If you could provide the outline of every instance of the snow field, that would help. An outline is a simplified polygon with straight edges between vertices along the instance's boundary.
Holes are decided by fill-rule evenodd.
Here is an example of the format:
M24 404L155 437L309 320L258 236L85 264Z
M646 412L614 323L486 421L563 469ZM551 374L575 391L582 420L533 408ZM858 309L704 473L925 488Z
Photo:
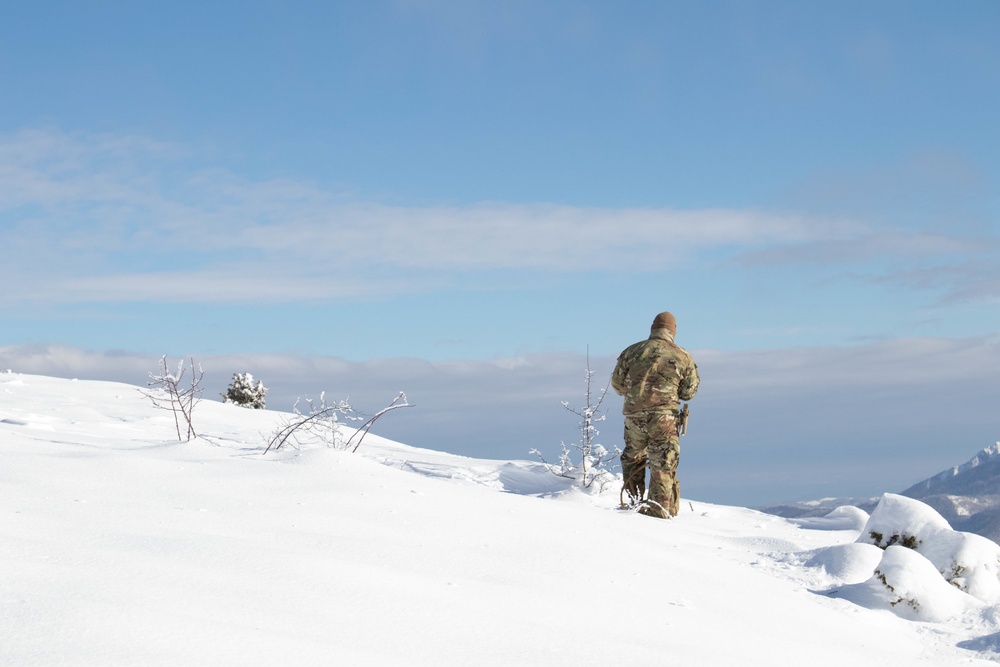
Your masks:
M639 661L693 665L994 664L999 626L997 608L949 585L927 558L909 549L859 543L861 517L848 508L811 527L741 508L709 505L685 499L681 515L669 523L615 510L617 489L598 495L579 492L531 462L473 459L409 447L370 435L356 454L319 447L260 454L282 414L205 401L196 408L195 423L206 439L178 444L170 414L153 409L132 386L0 373L0 665L276 665L542 665L621 664ZM929 619L898 611L869 584L875 567L942 584L963 603L925 604L941 616ZM943 588L917 592L944 601Z

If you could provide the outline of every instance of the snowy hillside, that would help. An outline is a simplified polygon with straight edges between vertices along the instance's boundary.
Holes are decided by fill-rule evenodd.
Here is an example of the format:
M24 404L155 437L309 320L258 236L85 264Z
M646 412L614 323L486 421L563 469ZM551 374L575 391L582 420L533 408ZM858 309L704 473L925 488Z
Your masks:
M669 523L615 510L617 490L597 496L572 490L535 462L474 460L369 437L355 455L317 445L262 455L264 443L285 415L203 400L194 416L203 439L179 444L170 413L154 409L133 386L0 373L0 665L615 665L636 663L690 665L988 665L1000 659L1000 546L955 531L925 504L889 495L870 516L853 507L823 517L792 521L746 509L683 500L682 514Z

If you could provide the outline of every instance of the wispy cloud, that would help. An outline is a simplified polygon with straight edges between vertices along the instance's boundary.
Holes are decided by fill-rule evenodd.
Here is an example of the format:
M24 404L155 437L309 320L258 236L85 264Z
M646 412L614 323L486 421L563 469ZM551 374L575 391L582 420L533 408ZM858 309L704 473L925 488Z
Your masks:
M844 232L841 238L831 238L799 244L789 244L749 251L740 255L737 261L750 268L776 264L857 265L887 260L906 261L934 259L1000 251L1000 241L981 238L961 238L938 233L909 232L903 229L880 231L855 227Z
M0 215L6 222L2 240L9 253L8 276L21 275L32 287L20 297L78 300L97 299L234 299L233 282L245 280L250 265L262 272L263 289L244 291L248 298L295 298L307 285L315 295L335 296L360 275L370 284L394 287L403 271L408 282L426 286L447 272L503 270L572 271L662 271L677 268L707 250L806 240L815 237L815 226L797 216L733 210L608 209L492 203L464 206L406 207L353 201L315 184L285 180L251 181L225 170L192 167L185 151L141 139L97 137L36 131L21 133L0 142ZM202 283L200 294L186 285Z
M210 165L210 157L141 137L86 135L34 130L0 138L0 240L7 254L0 275L23 286L0 297L0 301L84 302L89 301L268 301L351 298L379 293L468 287L478 272L580 272L663 273L734 260L747 269L791 261L839 264L943 256L985 249L976 239L871 228L863 222L748 209L591 208L551 204L490 203L412 207L358 201L322 184L289 180L255 180Z
M994 243L992 254L978 253L984 255L942 266L930 266L898 271L879 278L877 281L914 289L931 290L940 292L939 305L946 305L969 302L993 305L1000 304L1000 265L995 258L1000 252Z

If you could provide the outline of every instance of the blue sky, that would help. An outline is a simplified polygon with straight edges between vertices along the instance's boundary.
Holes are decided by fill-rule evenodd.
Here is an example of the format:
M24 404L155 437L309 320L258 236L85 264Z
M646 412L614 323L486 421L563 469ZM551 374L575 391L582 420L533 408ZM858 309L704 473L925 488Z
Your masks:
M606 367L665 308L678 314L680 339L703 368L702 425L687 438L681 470L700 499L750 503L824 493L893 491L965 459L1000 436L997 384L987 372L1000 358L1000 132L1000 6L993 2L707 2L180 2L41 2L10 5L0 26L0 274L0 363L17 370L142 382L162 353L203 358L223 386L234 371L250 370L272 384L272 408L323 388L379 401L402 387L423 407L387 429L402 441L463 453L509 457L571 437L557 402L572 399L585 351ZM848 399L836 414L865 414L866 428L850 435L855 468L836 474L827 453L846 436L825 407ZM799 407L779 424L746 411L791 402Z

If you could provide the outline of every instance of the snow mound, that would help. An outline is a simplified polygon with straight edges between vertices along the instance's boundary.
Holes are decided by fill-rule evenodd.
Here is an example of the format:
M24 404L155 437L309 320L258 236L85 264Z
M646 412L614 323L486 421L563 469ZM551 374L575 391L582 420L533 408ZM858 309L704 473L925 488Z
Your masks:
M817 567L821 568L834 579L844 582L860 582L871 576L873 571L878 567L883 555L883 551L874 545L857 543L836 545L818 550L804 563L807 567Z
M836 508L822 517L807 517L790 520L791 522L805 529L818 530L849 530L860 531L867 523L869 516L865 511L853 506L842 506Z
M946 582L932 563L914 550L898 545L892 545L887 548L877 568L869 579L863 583L845 586L834 595L871 609L887 609L905 619L932 622L944 622L966 612L981 607L982 603Z
M982 602L993 604L1000 602L1000 545L978 535L952 530L947 521L931 507L919 501L899 495L885 494L873 512L858 541L887 549L895 545L909 548L930 562L945 582Z
M886 609L905 619L934 622L942 622L983 606L1000 602L1000 545L980 536L953 530L945 519L930 507L919 501L895 494L885 494L873 511L855 544L827 548L817 553L807 564L822 567L831 574L847 581L863 572L877 554L873 548L884 550L871 576L862 583L850 584L830 594L872 609Z

